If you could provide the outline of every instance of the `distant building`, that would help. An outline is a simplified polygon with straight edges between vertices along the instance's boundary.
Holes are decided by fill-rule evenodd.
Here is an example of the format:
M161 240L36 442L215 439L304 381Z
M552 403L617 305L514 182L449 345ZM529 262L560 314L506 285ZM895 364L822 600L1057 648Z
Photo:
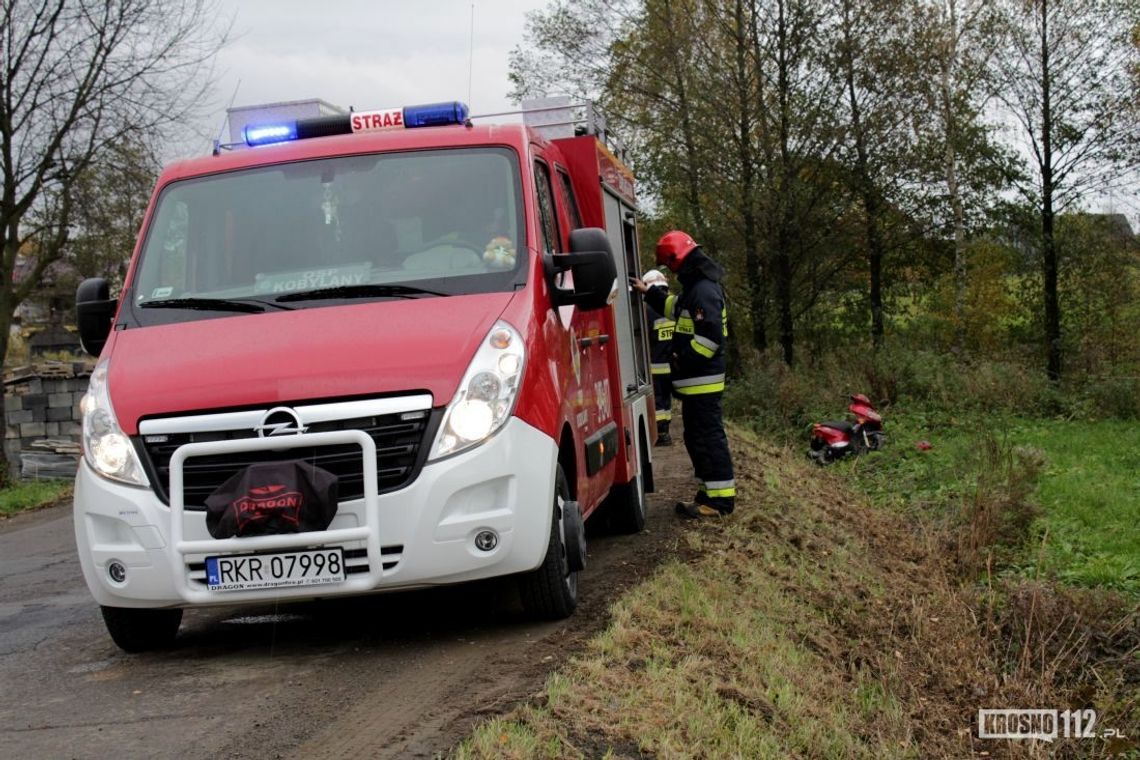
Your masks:
M236 107L227 109L227 118L229 126L229 141L233 144L244 145L242 130L246 125L272 123L281 121L346 114L348 110L319 99L310 99Z

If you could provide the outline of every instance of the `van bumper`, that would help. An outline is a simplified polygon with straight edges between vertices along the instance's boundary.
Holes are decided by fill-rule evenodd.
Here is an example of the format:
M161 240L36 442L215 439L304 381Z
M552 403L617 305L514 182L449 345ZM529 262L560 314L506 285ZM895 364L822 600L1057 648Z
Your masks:
M315 599L462 582L529 571L541 565L549 538L558 447L554 439L514 417L499 432L482 445L443 460L427 463L413 482L401 490L341 503L328 531L215 540L207 533L205 512L183 510L172 480L171 506L164 505L150 488L125 486L98 476L82 461L76 478L74 520L78 552L87 587L100 605L137 608L185 607ZM206 556L342 546L350 573L343 582L326 585L214 592L206 586L204 564ZM497 545L488 552L475 548L475 535L487 529L498 535ZM122 582L112 580L107 566L114 561L127 569ZM289 438L299 439L343 434L317 433ZM363 457L372 441L361 433ZM186 448L219 444L190 444Z

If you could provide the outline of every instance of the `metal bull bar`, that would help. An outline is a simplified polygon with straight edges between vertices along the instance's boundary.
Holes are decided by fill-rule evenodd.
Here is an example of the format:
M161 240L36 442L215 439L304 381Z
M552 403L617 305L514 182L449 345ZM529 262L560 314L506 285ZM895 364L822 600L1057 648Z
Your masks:
M189 603L218 603L224 600L221 593L191 587L187 574L185 556L191 554L216 555L284 549L301 549L317 545L324 545L364 540L367 546L368 574L358 573L335 586L336 592L373 590L382 576L379 508L375 442L360 429L271 437L185 444L175 451L170 461L170 481L169 492L171 517L170 542L174 549L170 554L173 576L181 597ZM187 459L197 456L222 455L270 449L274 450L357 443L362 448L365 526L288 534L203 540L185 540L184 533L183 465ZM312 596L316 587L304 586L253 590L229 597L236 602L243 598L283 598Z

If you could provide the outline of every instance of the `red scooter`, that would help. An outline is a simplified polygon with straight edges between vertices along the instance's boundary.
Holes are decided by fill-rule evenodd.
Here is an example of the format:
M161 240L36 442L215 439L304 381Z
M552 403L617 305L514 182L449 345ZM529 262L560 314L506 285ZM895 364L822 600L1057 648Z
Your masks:
M868 398L862 394L851 395L851 403L847 409L856 417L856 422L842 421L829 421L813 424L808 455L819 465L826 465L848 454L859 454L880 449L885 441L885 435L882 428L882 418Z

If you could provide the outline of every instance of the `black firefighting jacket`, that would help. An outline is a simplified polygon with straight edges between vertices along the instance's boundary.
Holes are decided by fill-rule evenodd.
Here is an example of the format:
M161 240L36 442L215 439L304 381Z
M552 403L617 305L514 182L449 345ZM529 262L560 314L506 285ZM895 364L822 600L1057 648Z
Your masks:
M644 294L647 304L665 316L676 321L671 347L672 353L672 383L675 393L683 396L722 392L725 386L725 343L727 336L727 313L724 292L720 282L723 270L697 248L688 255L678 275L683 289L679 295L668 295L664 288L651 288Z
M655 376L667 376L671 373L672 342L676 321L667 317L647 303L647 313L650 324L650 343L651 373ZM658 285L654 288L662 291L668 298L668 287Z

